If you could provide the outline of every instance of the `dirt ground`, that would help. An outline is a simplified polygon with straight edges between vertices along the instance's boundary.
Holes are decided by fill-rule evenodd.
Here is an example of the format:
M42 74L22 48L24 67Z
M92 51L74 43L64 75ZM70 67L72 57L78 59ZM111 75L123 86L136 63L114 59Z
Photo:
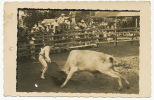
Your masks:
M132 46L130 42L123 42L118 44L117 48L113 46L113 43L106 44L102 44L97 48L87 48L85 49L92 50L102 52L112 55L124 61L127 64L124 66L118 67L115 69L121 73L121 74L127 78L130 83L130 89L126 89L126 85L123 81L124 89L121 91L117 91L118 87L118 83L117 80L103 74L98 74L100 73L94 74L86 71L84 72L78 72L74 74L71 81L70 80L66 86L67 87L62 88L53 81L52 78L48 77L44 80L40 80L40 74L41 67L40 62L39 64L37 60L23 60L17 61L17 91L20 92L61 92L82 93L111 93L134 94L138 94L139 92L139 43L134 41ZM61 68L65 63L67 59L69 52L62 52L64 53L51 54L51 56L52 60L56 62ZM38 87L35 87L35 83L37 83Z

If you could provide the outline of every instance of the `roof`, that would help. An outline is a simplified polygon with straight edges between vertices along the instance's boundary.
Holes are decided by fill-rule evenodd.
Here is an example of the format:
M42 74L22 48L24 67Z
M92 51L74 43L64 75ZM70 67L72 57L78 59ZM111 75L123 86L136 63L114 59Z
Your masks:
M48 24L52 24L55 20L56 19L45 19L41 22L47 25ZM65 19L68 19L70 17L65 17Z
M48 24L52 24L55 20L56 19L45 19L41 22L47 25Z
M140 16L140 12L121 12L116 15L117 16Z
M111 11L102 11L104 12L98 11L100 12L96 12L95 16L92 17L108 17L121 16L140 16L140 13L138 12L125 12Z

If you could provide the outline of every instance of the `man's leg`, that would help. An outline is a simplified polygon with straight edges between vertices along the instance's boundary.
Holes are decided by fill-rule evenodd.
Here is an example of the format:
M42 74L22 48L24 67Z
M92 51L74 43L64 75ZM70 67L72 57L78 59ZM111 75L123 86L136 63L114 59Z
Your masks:
M40 59L39 57L40 64L41 62L43 69L42 67L42 71L41 69L42 73L41 78L44 79L45 79L45 74L47 70L48 66L47 63L43 57L41 57Z

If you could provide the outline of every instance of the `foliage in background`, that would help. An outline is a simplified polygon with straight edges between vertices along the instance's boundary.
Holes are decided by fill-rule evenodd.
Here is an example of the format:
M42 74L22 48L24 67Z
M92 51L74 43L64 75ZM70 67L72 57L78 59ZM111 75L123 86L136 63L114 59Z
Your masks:
M46 19L55 19L57 16L57 18L63 13L67 16L65 17L69 17L69 15L70 11L66 10L39 10L29 9L27 10L23 10L26 16L25 15L24 22L25 26L26 26L30 29L35 25L33 24L38 24L38 22L43 20ZM90 22L90 11L77 11L76 16L76 22L81 22L79 21L84 20L88 25ZM95 11L91 11L91 15L92 17L95 13Z

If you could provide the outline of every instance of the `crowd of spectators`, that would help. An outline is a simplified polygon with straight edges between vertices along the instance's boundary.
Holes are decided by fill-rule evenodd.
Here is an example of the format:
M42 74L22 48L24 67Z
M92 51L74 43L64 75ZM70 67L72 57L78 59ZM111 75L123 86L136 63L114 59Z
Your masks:
M90 23L88 23L83 20L81 20L78 22L75 21L75 16L67 17L66 18L65 14L62 13L60 16L55 18L52 23L43 23L43 21L41 21L36 24L34 24L34 25L28 33L28 28L26 27L19 28L18 33L21 33L18 36L20 41L25 41L27 39L32 40L34 41L35 39L33 33L35 34L36 33L45 33L45 32L53 35L60 34L64 33L63 32L63 31L70 30L85 30L98 29L98 31L102 29L111 29L120 28L131 27L133 24L133 20L125 20L124 18L122 19L117 19L115 22L115 19L113 19L109 21L104 21L106 20L99 22L101 21L97 21L93 19L91 19ZM109 34L113 31L110 31L108 32L104 30L102 33L104 34L104 37L106 37L106 34ZM84 32L80 32L83 33L87 31L82 31ZM74 13L73 11L72 13ZM73 22L72 20L73 18ZM64 36L63 38L65 38ZM28 34L29 33L31 34Z
M119 20L115 21L115 19L108 21L96 21L93 19L88 23L81 19L80 21L76 22L74 16L73 18L67 17L66 18L65 14L61 14L60 17L56 17L52 23L47 23L47 24L40 22L39 23L34 25L31 30L31 33L40 32L50 32L52 34L57 34L64 33L63 31L69 30L72 29L70 30L87 29L95 28L100 29L112 29L119 28L134 27L134 24L132 20L117 19Z
M132 17L126 18L128 17L123 17L125 18L117 18L119 19L113 18L106 18L106 20L101 21L97 21L92 19L91 22L91 24L93 28L106 29L110 29L121 28L132 27L136 27L136 25L134 24L136 24Z
M84 22L84 20L79 21L81 22L76 23L76 22L74 23L71 21L69 17L65 17L65 16L64 14L60 14L62 15L58 18L56 18L55 17L54 22L45 24L40 22L39 21L38 25L36 24L32 27L31 32L31 33L40 32L50 32L54 34L62 33L64 31L62 30L77 29L85 29L89 26Z

